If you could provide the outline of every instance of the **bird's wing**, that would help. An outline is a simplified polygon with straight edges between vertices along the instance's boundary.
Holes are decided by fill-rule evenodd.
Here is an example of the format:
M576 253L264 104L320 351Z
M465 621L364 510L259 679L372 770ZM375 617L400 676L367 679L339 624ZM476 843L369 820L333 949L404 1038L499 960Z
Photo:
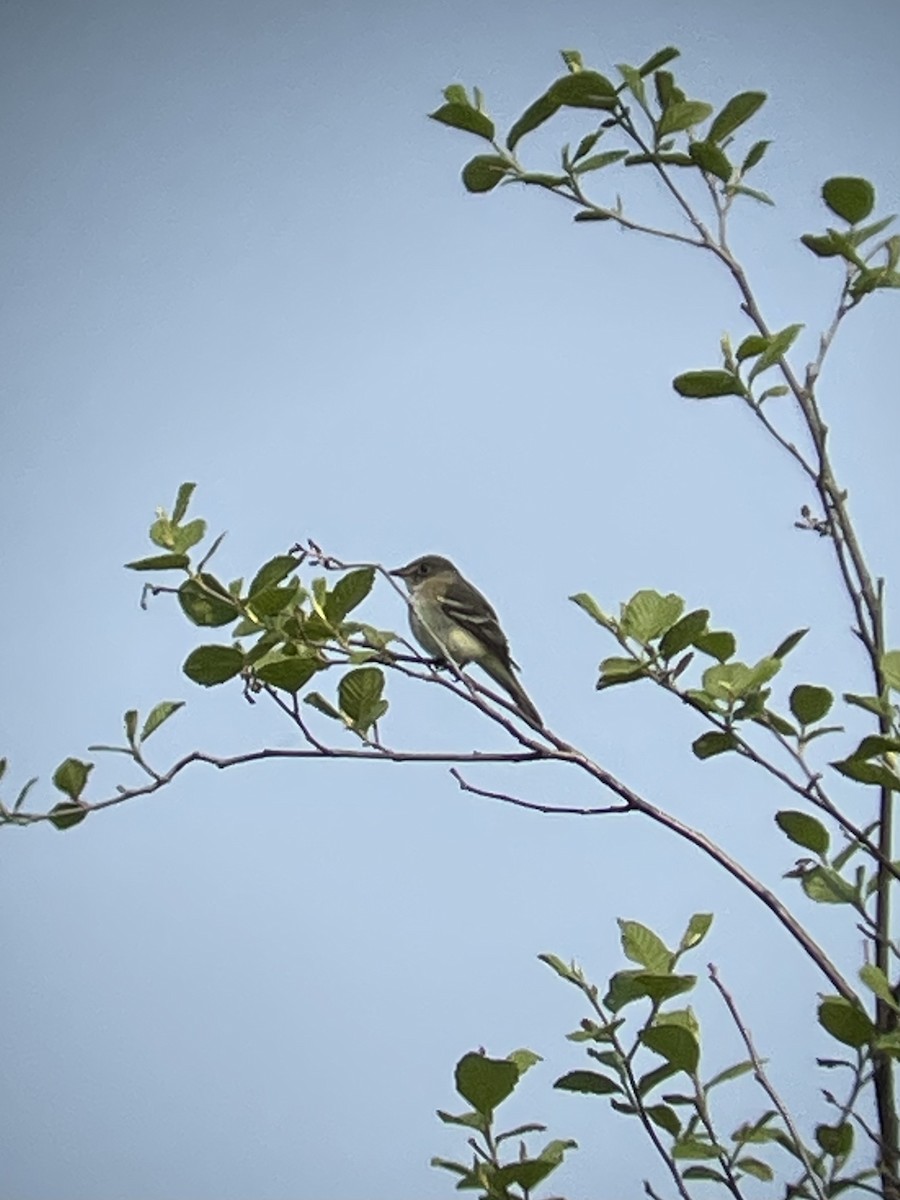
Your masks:
M456 622L475 637L503 662L515 666L511 659L507 640L499 624L496 613L491 605L479 591L463 579L451 584L442 597L442 606L447 616Z

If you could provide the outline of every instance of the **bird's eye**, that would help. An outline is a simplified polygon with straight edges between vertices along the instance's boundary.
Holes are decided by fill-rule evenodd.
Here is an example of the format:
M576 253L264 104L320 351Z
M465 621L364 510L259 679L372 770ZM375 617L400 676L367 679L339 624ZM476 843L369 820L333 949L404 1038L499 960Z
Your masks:
M429 568L427 563L420 563L418 570L418 575L423 578L428 575Z

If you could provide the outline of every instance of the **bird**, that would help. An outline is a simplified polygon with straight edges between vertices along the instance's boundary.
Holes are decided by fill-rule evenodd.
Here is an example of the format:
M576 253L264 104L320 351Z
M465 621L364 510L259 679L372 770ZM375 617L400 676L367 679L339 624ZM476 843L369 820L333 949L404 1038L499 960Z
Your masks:
M403 580L410 594L409 623L414 637L428 654L445 662L449 656L459 668L473 661L507 692L526 721L537 729L543 726L542 718L513 672L519 668L511 657L507 639L500 626L495 610L481 592L466 580L451 561L439 555L426 554L388 573Z

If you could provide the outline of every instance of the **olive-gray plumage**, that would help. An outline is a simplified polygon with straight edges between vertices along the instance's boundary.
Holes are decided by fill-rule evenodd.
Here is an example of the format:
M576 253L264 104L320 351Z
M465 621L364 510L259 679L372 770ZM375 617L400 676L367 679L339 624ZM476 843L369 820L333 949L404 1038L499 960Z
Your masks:
M474 661L508 693L527 721L538 728L543 724L541 717L514 674L515 664L511 657L507 640L499 624L495 610L483 595L463 577L451 561L439 555L424 555L390 573L404 580L410 594L409 622L414 637L428 654L441 659L449 657L460 667Z

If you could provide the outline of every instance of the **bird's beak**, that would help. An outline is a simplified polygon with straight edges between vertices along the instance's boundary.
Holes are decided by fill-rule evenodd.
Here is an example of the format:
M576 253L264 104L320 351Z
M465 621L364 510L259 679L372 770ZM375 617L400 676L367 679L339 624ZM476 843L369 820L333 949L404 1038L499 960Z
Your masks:
M405 579L409 573L410 569L410 564L390 571L387 573L392 576L403 578Z

